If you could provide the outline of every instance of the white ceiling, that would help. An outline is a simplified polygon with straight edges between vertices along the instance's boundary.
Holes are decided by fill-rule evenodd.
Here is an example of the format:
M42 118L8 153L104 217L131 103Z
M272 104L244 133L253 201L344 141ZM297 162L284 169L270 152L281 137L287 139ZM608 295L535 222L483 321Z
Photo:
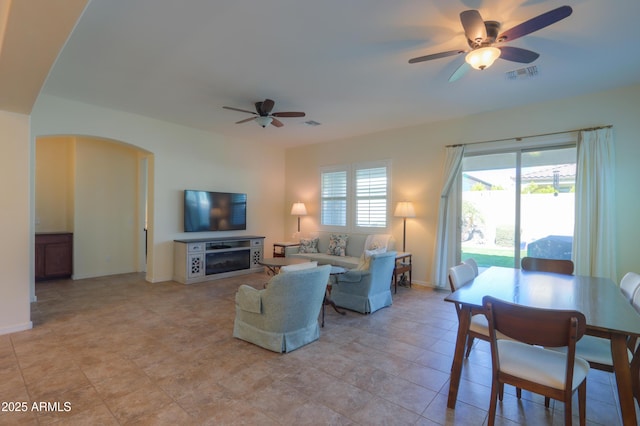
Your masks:
M184 0L90 0L43 87L42 92L225 134L235 138L252 139L287 146L325 141L602 90L640 82L640 56L636 34L640 5L639 0L565 0L461 0L449 1L427 0L331 0L313 1L291 0ZM565 3L573 7L573 14L568 18L509 44L541 53L533 64L539 67L539 76L530 80L506 81L504 73L524 66L499 59L489 70L471 71L457 82L448 83L448 78L464 59L463 55L410 65L409 58L468 46L458 16L465 9L478 9L485 20L499 20L504 30ZM306 118L281 118L286 126L261 128L254 122L234 124L250 115L221 108L225 105L252 110L254 102L270 98L276 101L274 111L306 111ZM313 128L302 123L311 119L323 124Z

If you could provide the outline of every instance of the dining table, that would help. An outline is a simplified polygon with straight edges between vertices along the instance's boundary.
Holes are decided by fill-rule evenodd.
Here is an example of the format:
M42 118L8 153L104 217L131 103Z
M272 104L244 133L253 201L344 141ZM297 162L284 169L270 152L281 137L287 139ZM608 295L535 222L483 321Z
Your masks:
M640 387L636 369L632 375L628 354L627 341L640 336L640 315L623 295L618 285L608 278L529 271L505 267L490 267L478 275L474 279L446 297L445 301L454 303L461 307L447 403L449 408L455 408L463 363L465 344L472 313L482 308L482 298L487 295L524 306L564 310L577 310L585 315L587 324L586 334L609 339L611 343L613 366L617 386L623 425L637 425L634 397L634 391Z

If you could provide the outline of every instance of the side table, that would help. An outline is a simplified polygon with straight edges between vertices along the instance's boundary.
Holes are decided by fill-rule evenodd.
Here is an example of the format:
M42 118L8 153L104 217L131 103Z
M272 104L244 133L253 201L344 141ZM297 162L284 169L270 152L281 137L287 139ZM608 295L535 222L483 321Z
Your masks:
M394 294L397 293L398 280L398 276L400 276L400 286L406 286L411 287L412 273L412 254L408 252L398 252L396 257L396 261L393 274L394 284ZM406 275L408 272L408 280Z
M299 242L276 242L274 243L273 244L273 257L285 257L285 251L287 247L295 247L300 245Z

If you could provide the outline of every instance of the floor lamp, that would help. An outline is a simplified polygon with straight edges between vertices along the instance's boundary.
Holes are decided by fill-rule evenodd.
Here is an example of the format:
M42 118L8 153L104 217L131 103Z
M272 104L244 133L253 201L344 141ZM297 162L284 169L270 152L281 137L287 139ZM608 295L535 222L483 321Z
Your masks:
M415 218L415 211L412 202L404 201L398 203L395 210L394 215L396 217L403 217L403 252L406 252L406 218ZM407 279L404 272L400 280L399 285L404 286L410 286L411 284Z
M299 234L300 232L300 216L308 215L307 214L307 212L305 204L301 202L297 202L292 205L291 214L291 215L298 216L297 221L297 228Z
M415 211L412 202L404 201L398 203L395 210L394 217L403 217L403 252L407 251L405 246L406 240L406 218L415 218Z

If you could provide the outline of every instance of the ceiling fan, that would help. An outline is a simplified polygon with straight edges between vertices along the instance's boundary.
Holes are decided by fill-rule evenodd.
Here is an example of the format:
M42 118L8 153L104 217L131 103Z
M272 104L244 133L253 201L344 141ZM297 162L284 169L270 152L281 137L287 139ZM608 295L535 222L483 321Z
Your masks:
M460 18L467 40L470 49L460 50L453 50L409 59L409 63L417 63L466 53L465 62L449 77L449 82L456 81L461 77L471 68L483 70L491 66L497 58L520 63L531 63L539 57L538 53L526 49L500 45L503 43L511 41L539 30L559 21L571 15L573 9L569 6L561 6L526 21L500 34L500 23L496 21L484 21L477 10L467 10L460 13Z
M253 117L237 121L236 124L244 123L249 121L254 120L262 127L264 128L270 124L274 125L276 127L282 127L283 123L275 117L305 117L305 112L271 112L275 103L272 99L266 99L263 101L255 102L255 112L243 109L235 108L236 107L222 106L226 109L248 113L253 115Z

